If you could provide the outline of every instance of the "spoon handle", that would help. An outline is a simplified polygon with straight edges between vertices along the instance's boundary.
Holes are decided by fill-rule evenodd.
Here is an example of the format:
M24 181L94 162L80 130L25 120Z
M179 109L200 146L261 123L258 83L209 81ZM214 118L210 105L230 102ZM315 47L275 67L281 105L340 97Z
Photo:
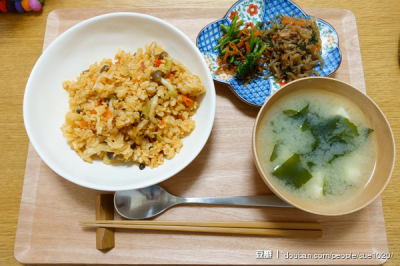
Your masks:
M229 205L248 206L252 206L275 207L293 207L293 206L285 202L279 198L275 195L267 195L263 196L243 196L221 197L197 198L180 198L183 200L179 203L186 203L207 204Z

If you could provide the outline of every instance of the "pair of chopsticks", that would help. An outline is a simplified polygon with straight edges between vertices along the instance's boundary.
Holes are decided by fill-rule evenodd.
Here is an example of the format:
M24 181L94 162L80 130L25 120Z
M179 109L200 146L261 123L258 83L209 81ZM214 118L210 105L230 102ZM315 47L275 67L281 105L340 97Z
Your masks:
M225 234L234 234L255 235L281 237L318 238L322 236L322 228L321 223L315 222L299 223L301 222L199 222L147 221L136 221L124 220L120 221L110 220L98 220L96 221L81 221L80 225L85 227L108 228L136 229L147 230L181 231L182 232L214 233Z

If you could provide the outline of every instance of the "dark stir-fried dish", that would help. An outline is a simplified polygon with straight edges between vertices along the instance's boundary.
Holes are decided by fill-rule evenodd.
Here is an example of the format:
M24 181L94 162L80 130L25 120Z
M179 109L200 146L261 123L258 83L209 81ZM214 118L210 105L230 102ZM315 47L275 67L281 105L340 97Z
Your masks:
M245 86L253 79L262 76L266 78L274 76L277 81L282 84L301 78L320 74L313 69L319 64L322 70L324 61L321 57L321 41L319 31L316 22L316 18L297 18L293 16L277 15L272 22L260 22L255 25L241 28L243 21L238 21L237 15L235 15L230 26L222 24L220 26L224 33L222 37L218 40L218 44L214 49L220 51L218 58L219 67L217 73L224 72L241 79L245 79ZM266 68L270 73L264 76Z

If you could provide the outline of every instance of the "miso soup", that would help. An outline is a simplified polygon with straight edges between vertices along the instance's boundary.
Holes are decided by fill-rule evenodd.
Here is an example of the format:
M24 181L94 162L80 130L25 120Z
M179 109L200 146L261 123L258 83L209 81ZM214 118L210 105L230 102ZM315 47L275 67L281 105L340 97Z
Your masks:
M286 192L303 201L327 204L347 199L358 192L366 185L374 170L376 158L376 141L373 129L361 110L350 101L339 95L333 93L313 90L304 90L286 96L275 103L260 121L260 129L256 135L258 156L262 169L271 175L275 184L283 187Z

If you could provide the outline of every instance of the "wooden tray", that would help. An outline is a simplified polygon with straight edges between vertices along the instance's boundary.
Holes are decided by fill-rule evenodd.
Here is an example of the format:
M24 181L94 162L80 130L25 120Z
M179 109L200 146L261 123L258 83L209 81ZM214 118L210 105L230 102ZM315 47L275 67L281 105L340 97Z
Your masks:
M42 161L30 144L29 149L15 245L15 257L22 263L125 264L283 264L298 264L305 265L314 264L381 265L387 260L377 258L377 252L389 252L380 197L366 208L353 214L339 217L323 217L306 213L297 209L184 206L173 208L160 216L156 220L239 221L322 221L324 236L320 239L291 239L245 236L197 234L165 232L116 230L116 247L108 252L101 252L95 248L95 230L81 228L77 222L81 220L91 220L95 218L95 195L101 192L77 186L58 176ZM203 151L187 168L161 185L173 194L188 197L251 195L271 193L259 176L253 162L251 147L251 135L258 108L250 107L237 98L228 88L216 84L217 96L217 110L213 131ZM44 43L44 49L59 35L70 27L81 21L101 14L119 11L146 13L163 19L178 27L194 41L201 28L224 15L227 9L190 9L147 8L143 9L76 9L56 10L49 15ZM338 9L306 9L307 13L323 19L332 24L338 32L343 56L342 64L333 77L350 83L365 93L365 86L355 18L350 11ZM368 254L372 259L285 259L287 253L294 255L303 254L319 255L326 254ZM262 251L272 250L272 258L257 258L257 251Z

